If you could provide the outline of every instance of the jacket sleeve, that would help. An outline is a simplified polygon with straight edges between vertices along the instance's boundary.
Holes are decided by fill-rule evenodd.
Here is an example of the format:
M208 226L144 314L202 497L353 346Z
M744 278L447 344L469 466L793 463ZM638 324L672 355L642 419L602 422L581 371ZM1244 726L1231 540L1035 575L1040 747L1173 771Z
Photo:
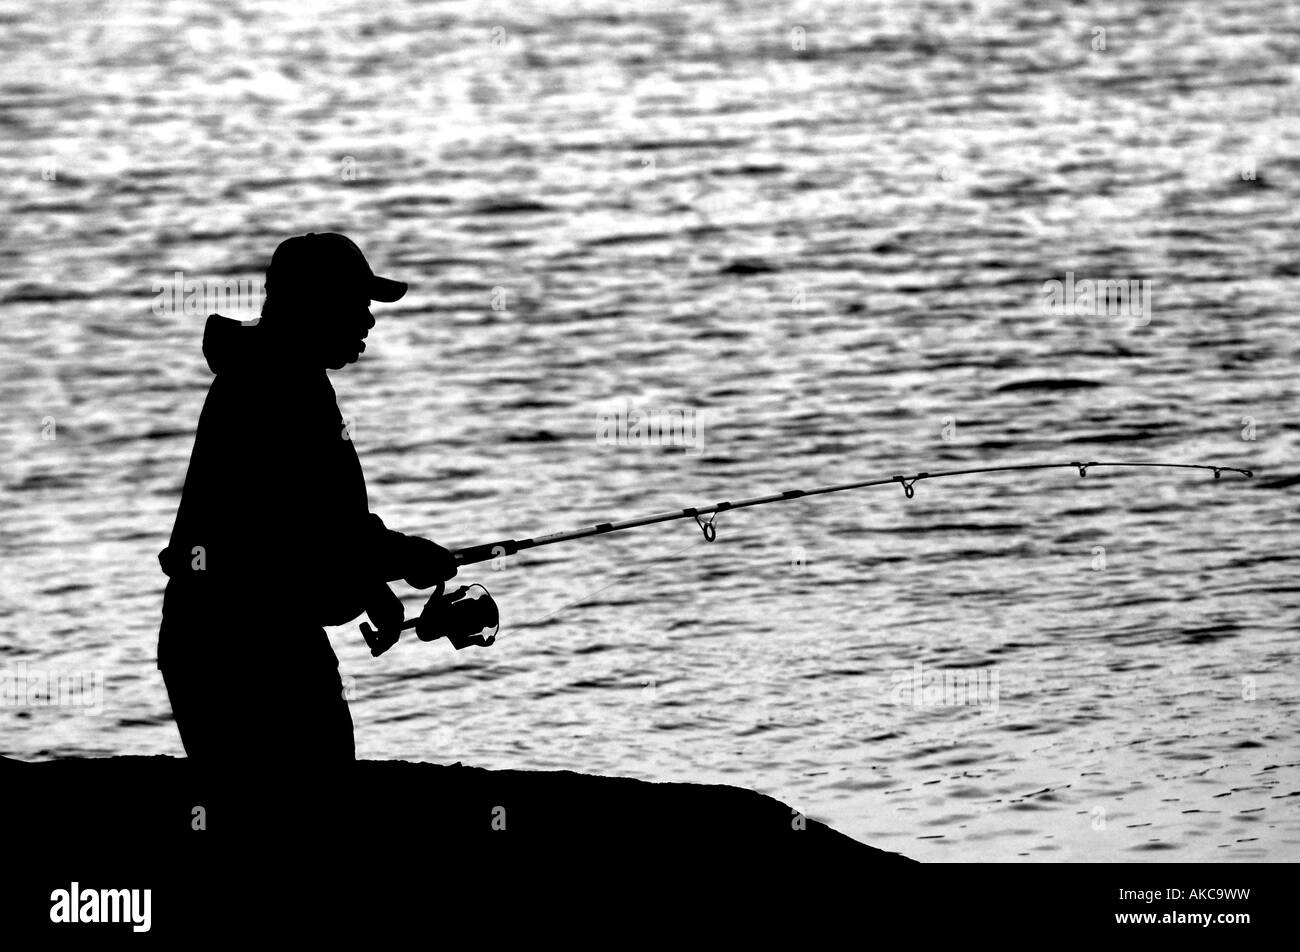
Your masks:
M412 537L395 530L387 528L380 517L373 513L367 513L366 544L368 559L373 565L380 579L384 581L394 581L404 578L410 571L410 561L409 556Z

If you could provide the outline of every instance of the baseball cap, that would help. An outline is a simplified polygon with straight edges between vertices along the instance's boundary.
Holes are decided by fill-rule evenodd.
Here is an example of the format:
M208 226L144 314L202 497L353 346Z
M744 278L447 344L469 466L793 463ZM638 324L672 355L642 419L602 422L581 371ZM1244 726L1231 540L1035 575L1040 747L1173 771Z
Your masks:
M287 287L295 287L311 291L327 290L332 293L342 290L363 290L371 301L390 302L399 300L407 290L407 283L376 276L358 246L344 235L335 233L309 233L286 239L277 246L267 270L266 285L268 292Z

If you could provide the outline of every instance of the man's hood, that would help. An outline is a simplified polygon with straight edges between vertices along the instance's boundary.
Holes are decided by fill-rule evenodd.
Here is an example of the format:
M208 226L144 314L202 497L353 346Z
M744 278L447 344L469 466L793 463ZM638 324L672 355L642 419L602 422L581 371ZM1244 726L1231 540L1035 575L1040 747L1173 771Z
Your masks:
M205 327L202 349L212 374L218 374L242 371L264 352L264 344L259 326L251 323L246 325L240 321L213 314L208 317Z
M325 368L313 362L311 356L304 351L302 343L273 330L272 322L260 320L245 322L213 314L208 317L205 327L202 349L209 367L214 375L259 377L300 384L318 380L329 384Z

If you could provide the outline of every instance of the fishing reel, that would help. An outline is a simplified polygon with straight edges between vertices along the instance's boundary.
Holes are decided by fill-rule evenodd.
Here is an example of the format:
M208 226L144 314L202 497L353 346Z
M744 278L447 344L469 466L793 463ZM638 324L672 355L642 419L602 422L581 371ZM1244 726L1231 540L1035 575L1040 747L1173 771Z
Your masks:
M487 647L493 644L499 629L499 610L487 589L481 584L462 586L450 592L444 592L444 584L440 582L418 617L395 629L377 630L367 623L361 625L361 631L371 651L372 656L377 657L398 641L401 631L414 628L419 639L426 642L446 637L458 651L467 646Z
M441 583L427 603L415 625L417 638L427 642L446 636L458 650L467 646L487 647L494 643L499 627L499 609L487 589L481 583L463 586L443 595Z

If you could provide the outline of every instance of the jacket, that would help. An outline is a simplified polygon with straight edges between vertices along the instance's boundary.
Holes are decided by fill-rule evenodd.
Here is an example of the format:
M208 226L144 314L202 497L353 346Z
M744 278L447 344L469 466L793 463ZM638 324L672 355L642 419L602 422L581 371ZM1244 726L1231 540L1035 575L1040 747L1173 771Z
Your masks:
M165 620L194 622L181 628L224 628L233 623L339 625L354 619L364 610L366 590L402 576L403 553L411 538L389 529L369 509L363 473L324 367L306 367L262 324L248 325L213 314L206 323L202 351L214 376L201 415L170 542L158 557L168 580L163 609ZM160 638L159 663L169 654L192 646L174 641L204 638L196 632Z

